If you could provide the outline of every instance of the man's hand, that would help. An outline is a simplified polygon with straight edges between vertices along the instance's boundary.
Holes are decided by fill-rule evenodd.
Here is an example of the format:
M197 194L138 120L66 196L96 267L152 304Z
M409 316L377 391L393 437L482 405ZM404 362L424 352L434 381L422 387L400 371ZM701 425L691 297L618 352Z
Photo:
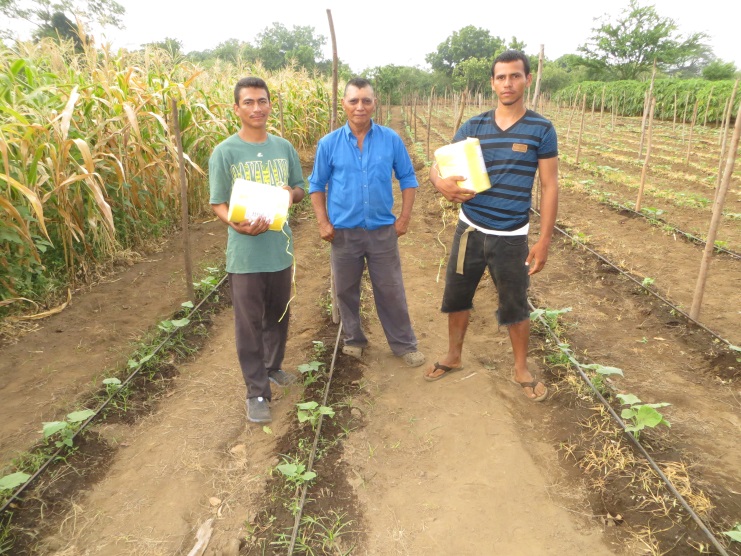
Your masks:
M532 245L525 263L530 267L527 275L532 275L541 271L544 267L547 261L549 244L546 243L541 240Z
M229 223L239 233L252 236L256 236L265 232L268 230L270 223L265 217L257 217L254 221L248 220L244 220L238 223Z
M285 185L281 187L283 188L283 189L288 191L289 195L288 194L289 202L288 206L289 210L290 208L293 204L293 189L290 185Z
M322 239L331 243L334 238L334 228L332 224L328 221L319 224L319 232Z
M438 176L434 184L437 190L449 201L457 203L462 203L471 199L476 195L475 191L470 189L466 189L459 186L457 182L465 180L465 177L461 176L452 176L445 178L441 178Z
M394 224L397 236L397 238L407 233L410 221L410 217L405 217L401 216L396 219Z

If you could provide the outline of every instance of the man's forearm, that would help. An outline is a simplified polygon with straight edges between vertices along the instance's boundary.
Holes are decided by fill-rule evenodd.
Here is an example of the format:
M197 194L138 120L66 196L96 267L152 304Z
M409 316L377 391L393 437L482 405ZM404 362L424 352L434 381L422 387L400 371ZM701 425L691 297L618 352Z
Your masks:
M313 209L318 222L320 225L329 222L329 219L326 206L326 193L320 191L318 192L314 192L310 194L312 206Z

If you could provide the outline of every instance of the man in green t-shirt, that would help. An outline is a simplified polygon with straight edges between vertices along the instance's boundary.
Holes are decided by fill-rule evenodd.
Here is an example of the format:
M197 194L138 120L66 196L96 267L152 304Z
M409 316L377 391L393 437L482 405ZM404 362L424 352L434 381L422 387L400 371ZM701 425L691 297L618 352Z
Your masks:
M263 423L271 421L269 403L271 399L270 381L284 387L297 379L281 369L287 339L293 260L293 246L291 229L286 221L281 230L269 230L270 222L266 217L247 218L240 222L230 222L228 218L230 197L235 180L242 179L283 188L289 191L289 205L301 201L305 194L302 172L297 152L289 142L267 132L267 120L271 111L270 93L264 80L248 76L237 83L234 90L234 109L241 122L241 129L218 145L212 154L209 163L210 202L215 213L228 227L226 262L234 310L237 354L247 389L247 419L252 422Z

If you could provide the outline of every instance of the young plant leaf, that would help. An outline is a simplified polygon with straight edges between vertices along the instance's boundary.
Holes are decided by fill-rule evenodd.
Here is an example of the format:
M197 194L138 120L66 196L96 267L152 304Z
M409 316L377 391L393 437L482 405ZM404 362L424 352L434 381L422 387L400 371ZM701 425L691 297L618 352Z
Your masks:
M24 484L29 479L31 475L21 472L17 472L5 476L0 479L0 491L7 490L13 490L18 487Z

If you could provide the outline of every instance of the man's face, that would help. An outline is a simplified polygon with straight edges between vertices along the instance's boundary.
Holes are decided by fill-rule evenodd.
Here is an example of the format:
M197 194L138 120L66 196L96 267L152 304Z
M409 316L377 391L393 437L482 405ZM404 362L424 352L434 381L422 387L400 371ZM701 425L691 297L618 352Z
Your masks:
M342 101L342 106L347 116L348 121L353 124L362 126L369 122L375 109L376 100L371 86L360 89L354 86L348 86Z
M520 101L523 97L525 90L530 84L532 79L532 75L525 75L524 63L520 60L510 62L498 62L494 68L494 74L491 80L492 89L498 97L500 103L506 106L512 105Z
M251 129L260 130L266 129L267 119L271 112L271 104L268 98L268 94L266 90L259 88L246 87L239 90L239 103L234 105L235 112L244 126Z

